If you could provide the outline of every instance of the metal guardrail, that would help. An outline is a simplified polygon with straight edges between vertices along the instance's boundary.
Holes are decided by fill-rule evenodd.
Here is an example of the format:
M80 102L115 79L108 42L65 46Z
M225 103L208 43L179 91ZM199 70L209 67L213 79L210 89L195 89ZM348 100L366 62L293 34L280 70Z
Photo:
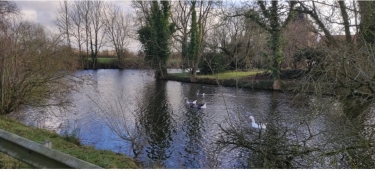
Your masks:
M11 133L5 131L0 128L0 151L10 156L37 168L65 168L88 169L101 169L101 167L92 164L69 155L50 148L46 147L41 144L32 141Z

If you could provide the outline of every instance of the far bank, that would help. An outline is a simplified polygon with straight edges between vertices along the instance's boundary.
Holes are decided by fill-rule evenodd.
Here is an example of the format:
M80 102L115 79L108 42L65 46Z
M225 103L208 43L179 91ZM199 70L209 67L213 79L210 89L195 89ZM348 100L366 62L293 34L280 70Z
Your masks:
M252 89L269 90L273 90L273 79L270 73L265 71L257 70L252 71L230 71L217 74L213 75L197 75L197 82L191 82L189 75L189 73L170 73L165 80L169 80L189 83L206 84L211 85L215 85L227 87L232 87ZM295 89L301 77L303 71L299 70L286 70L282 71L281 78L281 91L290 91Z

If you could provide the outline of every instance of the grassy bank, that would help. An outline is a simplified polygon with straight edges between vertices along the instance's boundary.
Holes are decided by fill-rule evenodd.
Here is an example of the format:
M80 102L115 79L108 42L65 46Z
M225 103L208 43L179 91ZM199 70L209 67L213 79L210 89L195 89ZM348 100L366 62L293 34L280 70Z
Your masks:
M109 57L98 57L97 60L97 69L144 69L149 68L146 63L143 59L135 58L125 58L123 59L123 63L119 63L119 61L117 58ZM167 62L167 68L179 68L180 66L181 61L178 59L169 59ZM86 68L83 69L92 69L92 59L88 57Z
M92 147L79 145L79 143L72 141L60 136L56 133L49 131L32 127L26 126L23 124L14 120L7 118L4 116L0 116L0 129L13 133L38 143L40 143L47 140L52 142L52 148L80 159L99 166L105 168L113 168L130 169L134 169L139 168L133 159L123 155L119 155L111 151L105 150L97 150ZM4 169L15 168L31 168L28 165L18 161L0 152L0 168Z
M124 59L123 63L120 64L117 58L105 58L99 57L97 60L97 69L122 69L147 68L147 67L144 61L137 58L124 58L123 61ZM83 69L92 69L92 59L90 58L88 58L86 66L88 66L87 67Z
M197 77L199 79L206 79L204 78L213 79L220 79L218 80L232 79L248 77L256 76L256 74L259 74L265 72L262 70L256 70L252 71L229 71L216 74L210 75L202 75L198 74ZM185 73L178 73L170 74L177 77L181 77L189 78L189 73L187 72L183 72Z
M195 83L204 84L219 85L227 87L235 87L242 88L257 89L272 90L273 79L271 78L269 73L261 70L254 70L252 71L229 71L212 75L197 75L197 82ZM185 72L186 73L177 73L169 74L167 80L171 80L183 82L191 82L190 80L189 73ZM295 87L296 82L285 78L282 82L282 90L289 90Z

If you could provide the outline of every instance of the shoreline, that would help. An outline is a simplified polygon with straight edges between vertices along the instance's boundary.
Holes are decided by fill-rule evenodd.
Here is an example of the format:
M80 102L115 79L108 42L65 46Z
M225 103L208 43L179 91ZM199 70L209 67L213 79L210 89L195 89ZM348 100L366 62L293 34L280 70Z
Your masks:
M198 77L196 82L191 82L189 76L177 76L172 73L168 73L167 77L160 80L166 80L182 82L187 83L198 84L215 85L227 87L234 87L250 89L254 90L255 89L261 90L276 91L282 91L280 92L291 91L296 88L299 81L298 77L291 76L291 73L286 72L281 77L281 90L274 90L273 85L274 81L273 81L272 77L266 74L258 74L251 76L238 77L237 79L233 78L229 79L223 79L201 78ZM147 69L151 69L146 67L127 67L123 68L115 67L101 67L96 69L90 68L84 68L80 70L87 70L110 69L121 69L119 70L128 69L136 69L134 70L141 69L139 70ZM182 69L180 68L167 68L170 69Z
M296 87L297 81L293 80L289 80L283 79L281 81L281 90L274 90L273 87L273 82L275 82L271 79L261 79L257 78L257 76L246 77L242 77L237 79L219 79L201 78L197 78L197 82L191 82L189 77L183 77L175 76L172 74L168 74L167 78L163 79L164 80L176 81L180 82L191 83L213 85L218 85L226 87L234 87L250 89L254 90L255 89L263 90L276 91L281 91L283 92L292 90Z

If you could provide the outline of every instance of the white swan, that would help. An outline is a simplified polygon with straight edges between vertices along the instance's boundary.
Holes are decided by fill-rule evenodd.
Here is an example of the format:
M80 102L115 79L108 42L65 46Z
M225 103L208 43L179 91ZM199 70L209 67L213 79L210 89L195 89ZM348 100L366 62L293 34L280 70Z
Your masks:
M202 104L191 104L190 106L191 108L204 109L207 107L206 104L206 103Z
M266 129L266 124L262 123L259 124L255 123L255 120L253 116L251 116L249 117L252 123L252 127L256 129Z
M197 100L188 100L188 98L185 98L186 102L187 105L196 104Z
M204 96L205 94L206 93L199 94L199 89L196 94L197 96L200 95Z

